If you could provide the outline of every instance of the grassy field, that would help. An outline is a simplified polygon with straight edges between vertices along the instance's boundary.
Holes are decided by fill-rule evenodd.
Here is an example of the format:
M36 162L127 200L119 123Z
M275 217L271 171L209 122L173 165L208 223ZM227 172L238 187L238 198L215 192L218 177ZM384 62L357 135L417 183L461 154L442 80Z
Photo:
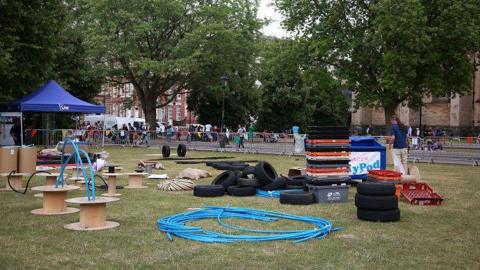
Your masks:
M353 200L356 188L351 188L348 203L301 206L280 205L277 200L257 197L237 198L229 196L205 199L192 196L192 192L167 193L156 190L154 181L148 181L149 190L121 190L122 196L120 201L108 205L108 219L121 223L120 227L110 230L94 232L74 232L63 229L63 225L79 220L78 214L59 216L35 216L30 214L31 209L41 208L42 201L30 192L25 195L4 192L0 194L0 269L268 269L480 269L480 183L479 168L448 165L419 165L423 179L446 199L440 207L423 207L400 203L402 217L399 223L371 223L358 220ZM228 205L281 211L293 214L318 216L333 221L334 225L345 228L320 240L314 240L299 244L288 242L221 244L204 244L176 238L172 243L156 227L157 218L184 211L191 207L200 207L204 205ZM145 154L160 154L159 148L144 149L134 148L107 148L111 155L111 161L124 164L126 170L133 170L138 159L153 158ZM302 166L305 161L301 158L279 156L232 154L238 159L256 159L269 161L283 174L292 166ZM219 172L203 165L178 165L171 161L165 161L166 173L172 176L186 167L209 169L215 176ZM265 228L305 228L304 224L283 221L276 224L242 224L250 227L255 226ZM212 156L216 155L229 156L233 155L205 152L189 152L188 157ZM218 228L215 220L198 223L213 228ZM73 192L68 197L83 196L82 192ZM212 179L201 179L197 183L209 183ZM40 179L35 179L33 185L41 185ZM126 184L126 179L122 178L119 184Z

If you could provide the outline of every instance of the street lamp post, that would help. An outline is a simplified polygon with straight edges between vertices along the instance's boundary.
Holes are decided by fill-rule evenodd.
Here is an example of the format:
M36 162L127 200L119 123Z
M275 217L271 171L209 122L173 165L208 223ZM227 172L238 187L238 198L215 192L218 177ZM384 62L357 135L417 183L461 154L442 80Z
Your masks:
M221 76L220 80L223 82L222 93L222 106L221 123L220 130L222 134L224 131L224 109L225 89L228 85L229 78L226 74L222 76Z

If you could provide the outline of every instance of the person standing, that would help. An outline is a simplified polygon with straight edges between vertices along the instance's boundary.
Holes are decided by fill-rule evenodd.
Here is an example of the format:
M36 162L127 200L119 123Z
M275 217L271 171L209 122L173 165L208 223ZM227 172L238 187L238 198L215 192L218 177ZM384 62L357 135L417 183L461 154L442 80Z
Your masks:
M292 130L293 138L293 144L295 145L296 142L296 138L299 133L299 126L295 125L294 125L291 130Z
M366 135L369 136L371 135L372 131L372 127L373 126L369 125L368 126L366 129Z
M408 145L407 132L405 127L400 121L398 117L395 115L391 117L391 122L392 126L390 130L389 150L391 148L393 162L394 162L395 170L398 170L404 174L408 173L407 157L408 155ZM393 150L392 148L393 144Z
M241 148L245 148L244 143L244 138L245 130L242 126L242 125L237 126L239 127L237 131L237 135L239 136L239 143L238 147Z
M20 146L21 144L21 130L20 123L19 119L15 118L14 117L13 125L10 130L10 134L13 140L15 145Z
M249 141L253 143L253 139L254 129L253 123L251 123L248 130L248 137Z
M212 125L208 123L207 123L204 128L205 129L205 133L206 141L210 141L212 136L211 137L211 133Z

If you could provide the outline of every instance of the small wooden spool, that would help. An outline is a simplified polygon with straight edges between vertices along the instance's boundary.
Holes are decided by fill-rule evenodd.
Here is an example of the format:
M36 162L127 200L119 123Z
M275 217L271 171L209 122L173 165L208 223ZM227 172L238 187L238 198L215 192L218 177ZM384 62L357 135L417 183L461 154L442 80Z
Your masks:
M125 188L133 189L137 189L148 188L148 186L144 186L143 183L143 179L145 175L149 175L146 173L127 173L128 177L128 186L125 186Z
M103 196L114 197L121 196L121 194L117 193L116 190L117 180L117 176L119 176L122 174L114 173L105 173L102 175L107 177L108 191L107 193L101 195Z
M45 176L47 186L51 185L55 185L56 183L57 178L60 176L60 173L38 173L37 176ZM67 176L67 174L64 174L64 180Z
M118 201L118 198L104 197L96 197L95 200L88 200L86 196L78 198L67 199L66 202L80 205L80 221L75 223L68 224L64 226L65 229L81 231L88 231L103 230L118 227L120 224L116 222L108 221L106 219L106 204L111 202Z
M23 185L23 176L28 175L30 174L22 173L15 173L10 176L10 183L13 188L17 190L21 190L24 188ZM8 183L8 175L10 174L1 174L0 176L5 177L6 182L5 183L5 188L0 189L2 191L12 191Z
M31 213L35 215L58 215L74 213L80 210L76 208L68 208L65 201L67 197L67 192L73 190L80 189L77 186L67 185L63 187L59 186L57 189L54 185L49 185L45 186L38 186L31 189L35 191L39 191L43 193L43 208L39 209L32 210Z

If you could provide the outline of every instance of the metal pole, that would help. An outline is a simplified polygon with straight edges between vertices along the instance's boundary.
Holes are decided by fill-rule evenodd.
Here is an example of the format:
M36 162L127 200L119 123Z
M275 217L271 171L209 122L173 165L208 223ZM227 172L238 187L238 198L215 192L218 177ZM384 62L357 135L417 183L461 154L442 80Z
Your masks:
M477 62L477 56L475 53L473 60L473 73L472 92L472 117L473 115L472 124L472 136L474 136L475 124L475 98L476 80Z
M225 91L226 85L224 85L224 87L222 89L222 107L221 124L221 133L223 133L224 119L224 101Z
M102 133L102 148L104 147L105 137L105 114L103 114L103 126L102 130L103 128Z
M23 132L24 134L23 129L23 112L21 112L20 116L20 120L21 136L21 144L23 147Z

